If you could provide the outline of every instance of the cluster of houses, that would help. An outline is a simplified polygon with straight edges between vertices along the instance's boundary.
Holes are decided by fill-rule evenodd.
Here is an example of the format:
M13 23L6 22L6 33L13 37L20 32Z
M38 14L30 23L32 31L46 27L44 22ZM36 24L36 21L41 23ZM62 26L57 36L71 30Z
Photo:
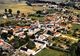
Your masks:
M0 55L2 56L6 55L4 56L9 56L14 53L14 49L13 46L12 46L8 43L6 42L2 39L0 39Z
M6 28L2 27L1 31L0 35L1 33L1 37L5 42L9 42L7 41L11 42L14 38L15 40L15 36L16 36L20 39L24 39L26 36L24 32L25 32L29 35L27 36L31 36L30 39L32 41L35 43L35 48L34 49L30 49L26 47L27 44L24 45L20 47L17 51L21 52L22 53L26 53L28 55L34 55L41 51L43 49L47 47L47 44L49 46L53 46L55 42L55 39L54 41L51 39L58 38L62 37L62 38L66 37L67 40L68 38L67 38L68 36L67 37L62 34L63 33L67 34L68 30L73 26L71 24L67 24L64 22L69 22L69 21L66 16L62 16L62 14L58 13L54 13L49 15L48 14L45 18L45 21L42 23L37 20L34 20L32 24L28 26L21 26L7 27ZM55 46L58 47L56 46L60 47L65 50L69 49L69 46L66 45L62 43ZM69 41L73 41L69 43L72 43L73 45L73 43L78 41L78 39L74 38L73 39L69 38L69 39L72 39ZM16 56L16 52L15 50L15 54ZM76 22L76 20L73 21ZM2 42L1 44L3 44Z
M62 12L51 13L53 14L47 14L45 17L45 18L44 22L40 22L39 20L31 20L29 17L28 19L24 13L21 14L19 10L18 9L17 13L14 18L16 19L13 19L17 21L21 20L22 23L19 22L18 25L19 23L22 24L26 24L28 23L23 23L23 21L25 21L29 23L31 25L19 26L21 25L13 26L0 27L0 47L4 49L5 47L8 51L9 48L9 51L14 50L13 54L14 53L12 56L14 56L18 55L17 52L20 53L24 53L28 55L29 56L35 55L43 49L47 47L61 49L59 50L68 51L70 49L71 45L78 42L78 39L68 36L64 35L65 34L66 34L70 31L72 27L72 23L77 23L80 24L79 21L80 23L80 20L77 16L73 15L68 15L70 12L66 9L62 8L58 8L57 5L49 5L50 8L53 7L59 11L59 10ZM9 18L13 17L12 11L10 8L8 12L6 8L5 10L5 14L4 12L3 18L6 19L9 17L11 17ZM25 41L28 40L24 38L28 38L29 36L30 41L32 41L35 45L36 46L32 49L28 48L27 45L30 44L26 42L25 44ZM13 47L19 44L23 44L20 46L17 49ZM21 43L14 44L19 41L21 41L24 43L19 42ZM14 42L14 39L18 39L16 40ZM43 6L44 8L46 7L44 6ZM6 45L4 44L5 42L6 44ZM27 33L27 37L26 36ZM12 50L11 48L12 46Z

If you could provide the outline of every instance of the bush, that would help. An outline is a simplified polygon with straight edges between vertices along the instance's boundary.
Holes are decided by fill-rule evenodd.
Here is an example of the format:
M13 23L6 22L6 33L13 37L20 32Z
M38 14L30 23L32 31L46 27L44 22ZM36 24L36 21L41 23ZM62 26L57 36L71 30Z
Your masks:
M36 11L36 14L42 14L42 11L38 10L40 11Z

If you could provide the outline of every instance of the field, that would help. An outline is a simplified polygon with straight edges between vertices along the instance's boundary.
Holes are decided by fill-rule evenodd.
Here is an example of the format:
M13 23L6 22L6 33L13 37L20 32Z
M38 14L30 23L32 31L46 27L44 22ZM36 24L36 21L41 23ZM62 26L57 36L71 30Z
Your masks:
M54 50L47 48L45 49L44 49L40 52L37 54L35 55L38 56L70 56L70 54L63 52L55 50Z
M73 29L80 29L80 24L73 24L72 30Z
M80 10L75 10L77 9L73 10L74 13L79 14L80 14Z
M4 9L12 9L14 14L15 13L16 13L17 10L20 10L22 14L23 13L33 13L37 10L42 10L42 7L36 6L29 6L26 4L0 4L1 9L0 7L0 13L3 13L4 11Z

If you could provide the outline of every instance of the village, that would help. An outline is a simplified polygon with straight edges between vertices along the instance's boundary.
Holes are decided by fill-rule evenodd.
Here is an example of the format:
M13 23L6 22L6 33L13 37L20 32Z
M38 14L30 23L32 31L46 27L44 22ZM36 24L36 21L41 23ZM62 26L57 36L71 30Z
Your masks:
M53 55L49 54L49 56L73 56L76 55L76 51L77 52L77 56L79 56L80 54L79 55L80 49L80 14L77 12L72 11L75 9L75 8L67 6L63 6L62 4L56 5L58 4L45 3L47 4L36 4L30 5L30 4L27 6L32 6L37 7L35 6L40 6L43 8L40 10L35 11L35 13L31 13L25 14L25 11L24 13L19 10L16 10L16 13L13 13L13 10L11 8L7 9L4 9L4 13L0 14L0 19L1 17L0 22L0 56L48 56L47 54L49 53L46 53L45 55L45 51L43 55L38 54L43 50L47 49L52 50L57 50L65 53L68 55L62 54L55 54L57 55L51 54ZM52 53L54 53L53 51Z

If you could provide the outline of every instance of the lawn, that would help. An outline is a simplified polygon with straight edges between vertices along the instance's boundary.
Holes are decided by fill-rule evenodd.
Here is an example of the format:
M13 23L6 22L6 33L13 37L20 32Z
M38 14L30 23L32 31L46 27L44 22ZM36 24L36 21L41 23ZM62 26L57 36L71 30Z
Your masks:
M77 9L73 10L74 13L80 14L80 10L75 10Z
M72 24L72 27L71 31L77 29L79 29L80 31L80 24ZM64 35L75 38L77 37L73 36L72 36L72 33L69 33Z
M73 29L80 29L80 24L73 24L72 30Z
M46 48L48 49L43 49L42 51L35 55L36 56L70 56L70 54L68 54L68 53L55 50L50 49Z
M44 17L41 17L31 16L28 18L30 18L41 21L41 22L44 21Z

